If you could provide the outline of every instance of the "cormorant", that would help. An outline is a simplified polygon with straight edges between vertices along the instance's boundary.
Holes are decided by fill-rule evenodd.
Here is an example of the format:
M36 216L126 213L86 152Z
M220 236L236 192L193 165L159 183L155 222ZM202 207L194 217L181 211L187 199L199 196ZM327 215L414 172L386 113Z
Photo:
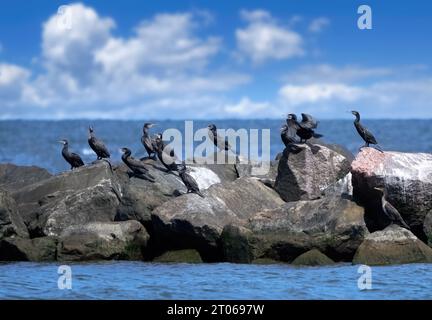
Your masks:
M79 167L84 166L84 162L78 154L69 152L69 145L67 140L63 139L58 142L63 144L62 155L65 160L71 165L71 170L72 170Z
M88 142L93 151L97 154L97 160L100 160L104 158L110 158L110 154L108 150L102 140L96 138L94 134L93 126L89 126L89 135Z
M122 148L121 150L123 153L122 157L122 161L126 164L128 168L132 170L133 174L139 177L141 177L152 182L155 182L155 178L149 173L149 171L142 162L136 159L131 156L131 150L127 148Z
M179 175L184 184L187 188L187 193L194 193L204 198L204 196L200 191L199 187L195 179L190 175L186 172L186 165L183 163L179 168Z
M215 125L213 124L208 125L208 127L209 130L208 133L209 138L213 141L214 145L220 149L221 151L224 150L226 151L231 150L231 147L229 143L227 138L223 139L222 137L217 134L217 129Z
M288 115L287 124L289 120L290 115L295 122L296 122L297 126L297 135L301 138L300 142L308 142L306 141L312 138L320 138L323 136L320 134L315 133L314 129L316 129L318 125L318 121L316 120L310 115L303 113L302 114L302 120L301 122L297 122L297 118L295 114L290 114Z
M162 134L160 133L156 135L154 147L159 160L165 166L168 171L178 171L178 167L175 161L176 161L176 157L174 151L174 149L170 149L167 147L162 139Z
M362 147L369 147L370 144L378 145L378 143L376 139L370 131L360 123L360 116L359 112L355 111L351 111L351 112L356 118L354 122L354 125L357 131L362 138L365 142L365 145Z
M152 138L149 133L149 129L156 125L152 123L145 123L143 127L143 134L141 140L141 141L148 154L149 158L151 158L155 159L156 155L156 151L154 147L155 144L153 139Z
M382 209L387 218L390 220L391 224L398 224L398 225L407 229L410 230L410 228L403 219L397 209L386 200L386 196L387 196L386 192L384 188L380 188L376 187L373 189L380 191L382 194L381 203L382 205Z

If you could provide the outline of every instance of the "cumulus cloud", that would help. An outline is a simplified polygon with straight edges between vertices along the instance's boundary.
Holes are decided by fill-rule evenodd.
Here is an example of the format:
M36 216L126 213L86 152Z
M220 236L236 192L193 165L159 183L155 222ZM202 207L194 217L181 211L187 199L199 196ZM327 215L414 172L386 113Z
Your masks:
M321 32L322 30L330 24L330 20L328 18L324 17L318 17L320 18L313 19L309 25L309 28L308 28L310 32L317 33Z
M112 18L100 16L94 9L77 2L64 8L63 13L68 15L70 26L59 20L59 15L54 14L43 24L42 35L42 51L37 60L43 68L43 72L31 76L29 71L15 66L3 66L4 70L0 85L0 96L8 99L11 105L16 105L12 113L3 113L2 117L14 117L20 110L39 109L40 113L31 111L29 114L46 115L50 117L98 117L98 109L100 117L116 117L120 114L126 117L136 116L133 106L141 110L143 115L147 114L143 107L150 109L162 100L170 101L172 110L176 110L176 105L181 105L180 100L200 96L208 96L214 93L228 91L237 86L250 81L250 76L243 73L208 68L208 64L220 51L223 40L219 37L198 35L200 29L208 25L212 20L209 13L202 11L168 14L158 14L139 23L130 37L121 37L112 35L117 23ZM202 106L194 105L195 110L203 110ZM177 117L174 114L167 112L167 117Z
M241 18L246 21L247 25L243 28L237 29L235 34L237 43L237 48L240 54L249 58L255 63L260 63L271 59L279 60L291 58L303 55L304 53L302 36L298 33L288 28L281 25L271 16L269 12L262 10L257 10L251 11L241 10Z

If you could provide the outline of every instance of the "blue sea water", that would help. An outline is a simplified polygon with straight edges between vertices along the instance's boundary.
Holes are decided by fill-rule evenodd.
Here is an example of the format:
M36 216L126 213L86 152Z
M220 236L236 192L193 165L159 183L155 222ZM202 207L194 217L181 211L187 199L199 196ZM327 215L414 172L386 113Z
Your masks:
M54 173L70 169L61 156L61 146L57 141L64 138L69 140L71 149L80 154L85 162L91 162L95 160L95 155L87 145L87 129L89 125L93 125L97 136L105 142L111 152L113 161L120 161L121 154L118 150L122 147L129 147L136 156L145 156L144 150L140 140L142 129L143 121L81 120L57 121L0 121L0 163L10 162L20 165L35 165L43 167ZM432 152L432 120L364 120L364 122L375 135L383 149L408 152ZM322 120L317 131L324 135L324 141L343 145L355 154L364 143L355 131L352 120ZM284 121L272 120L221 120L213 122L220 128L244 129L270 129L271 134L270 141L272 159L283 150L279 129ZM161 132L169 128L176 128L184 133L185 121L154 121L159 124L151 132ZM195 130L206 127L211 121L194 121L193 126ZM201 143L196 141L195 145ZM262 145L258 145L259 150Z
M223 263L215 264L158 264L139 262L106 262L102 263L91 263L71 264L72 276L72 288L60 290L58 286L58 264L32 263L16 263L0 264L0 299L169 299L260 299L293 300L314 299L432 299L432 264L416 264L396 266L372 267L371 279L372 286L371 290L359 290L358 280L362 275L358 270L358 266L344 264L328 267L295 267L288 265L248 265Z
M59 264L24 263L0 263L0 299L391 299L432 299L432 265L418 264L396 266L372 267L372 290L359 290L357 283L359 276L358 267L345 264L328 267L297 267L282 265L198 264L156 264L140 262L112 262L71 264L73 285L71 290L59 290L57 286ZM0 121L0 163L10 162L20 165L37 165L55 173L70 169L61 156L61 146L56 142L63 138L69 139L72 150L81 154L85 162L91 162L96 158L87 145L87 128L89 124L93 125L98 136L104 140L111 151L114 162L120 160L119 147L129 146L137 156L145 155L140 140L143 121L90 121L84 120L62 121L18 121ZM432 120L368 120L364 122L376 136L382 149L409 152L432 152ZM355 154L363 143L349 120L321 120L318 132L323 134L325 142L341 144ZM220 128L271 129L271 154L273 158L283 149L278 130L284 121L267 120L213 121ZM153 132L161 132L169 127L184 131L184 121L158 121L159 127ZM194 121L194 129L205 128L210 121Z

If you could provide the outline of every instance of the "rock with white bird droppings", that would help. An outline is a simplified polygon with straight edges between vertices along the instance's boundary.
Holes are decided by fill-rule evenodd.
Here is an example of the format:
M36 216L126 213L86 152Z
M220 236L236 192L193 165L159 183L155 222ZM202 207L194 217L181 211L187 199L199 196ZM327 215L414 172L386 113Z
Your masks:
M423 241L428 242L424 230L424 223L427 213L432 210L432 154L420 153L381 152L373 148L363 148L353 162L351 170L352 174L353 192L355 199L365 207L366 211L365 218L369 228L372 231L380 230L386 227L389 223L382 212L381 205L381 193L374 190L374 187L384 187L387 194L386 198L400 213L411 229L413 233Z

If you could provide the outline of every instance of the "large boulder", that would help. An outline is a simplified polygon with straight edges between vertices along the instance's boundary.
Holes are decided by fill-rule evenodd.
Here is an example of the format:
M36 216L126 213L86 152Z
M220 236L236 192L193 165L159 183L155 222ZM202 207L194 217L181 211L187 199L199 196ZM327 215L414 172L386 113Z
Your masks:
M224 226L231 224L239 226L245 225L254 213L266 209L276 208L283 203L277 193L254 178L241 178L236 181L213 185L208 189L203 191L205 199L195 194L186 194L163 204L155 209L152 213L152 226L149 230L152 236L151 242L156 250L165 250L192 248L199 251L204 261L220 261L222 257L219 244L221 234Z
M0 241L0 261L32 261L36 262L47 261L56 261L57 243L57 237L45 237L30 239L26 238L14 237L12 238L6 238Z
M19 166L12 164L0 164L0 188L4 189L11 192L18 190L28 185L39 182L46 179L50 178L52 175L45 169L34 166Z
M27 186L13 193L16 202L20 213L30 232L32 237L43 236L58 236L66 228L72 225L82 225L89 222L106 222L113 221L116 215L121 195L121 186L116 180L110 166L106 162L102 161L96 164L79 168L72 171L68 171L36 183Z
M8 237L16 236L26 238L29 236L27 229L21 217L18 212L16 204L13 198L5 191L0 189L0 239Z
M389 225L386 229L369 234L365 239L358 249L353 260L353 264L378 265L402 264L411 263L432 263L432 249L419 240L412 232L396 225Z
M250 161L242 161L238 162L235 166L239 177L255 177L268 186L274 189L274 186L278 172L279 160L275 160L267 162L263 162L248 160Z
M234 262L243 262L247 263L257 259L268 258L280 261L291 262L300 255L312 249L317 249L336 261L351 261L358 247L363 241L368 232L364 220L364 209L348 199L337 197L327 197L322 199L311 201L301 201L285 203L277 208L259 212L249 219L248 223L241 228L233 226L225 227L222 239L222 245L226 260Z
M389 221L384 216L381 211L380 192L375 191L373 187L385 187L387 194L387 199L400 213L415 235L425 242L427 238L424 232L424 223L427 213L432 210L432 154L418 153L381 152L373 148L363 148L352 163L352 177L354 198L366 208L366 214L365 218L368 226L371 231L381 230L388 225Z
M285 149L279 161L277 178L275 182L275 189L285 201L311 200L320 198L325 190L329 187L333 186L339 180L345 177L350 172L350 159L346 156L326 146L318 144L305 144L300 146L301 150L293 151L288 148Z
M109 260L115 259L118 260L143 260L142 252L145 250L149 236L144 227L137 221L132 221L114 222L93 222L78 226L72 226L63 230L60 236L57 252L57 259L61 261Z

